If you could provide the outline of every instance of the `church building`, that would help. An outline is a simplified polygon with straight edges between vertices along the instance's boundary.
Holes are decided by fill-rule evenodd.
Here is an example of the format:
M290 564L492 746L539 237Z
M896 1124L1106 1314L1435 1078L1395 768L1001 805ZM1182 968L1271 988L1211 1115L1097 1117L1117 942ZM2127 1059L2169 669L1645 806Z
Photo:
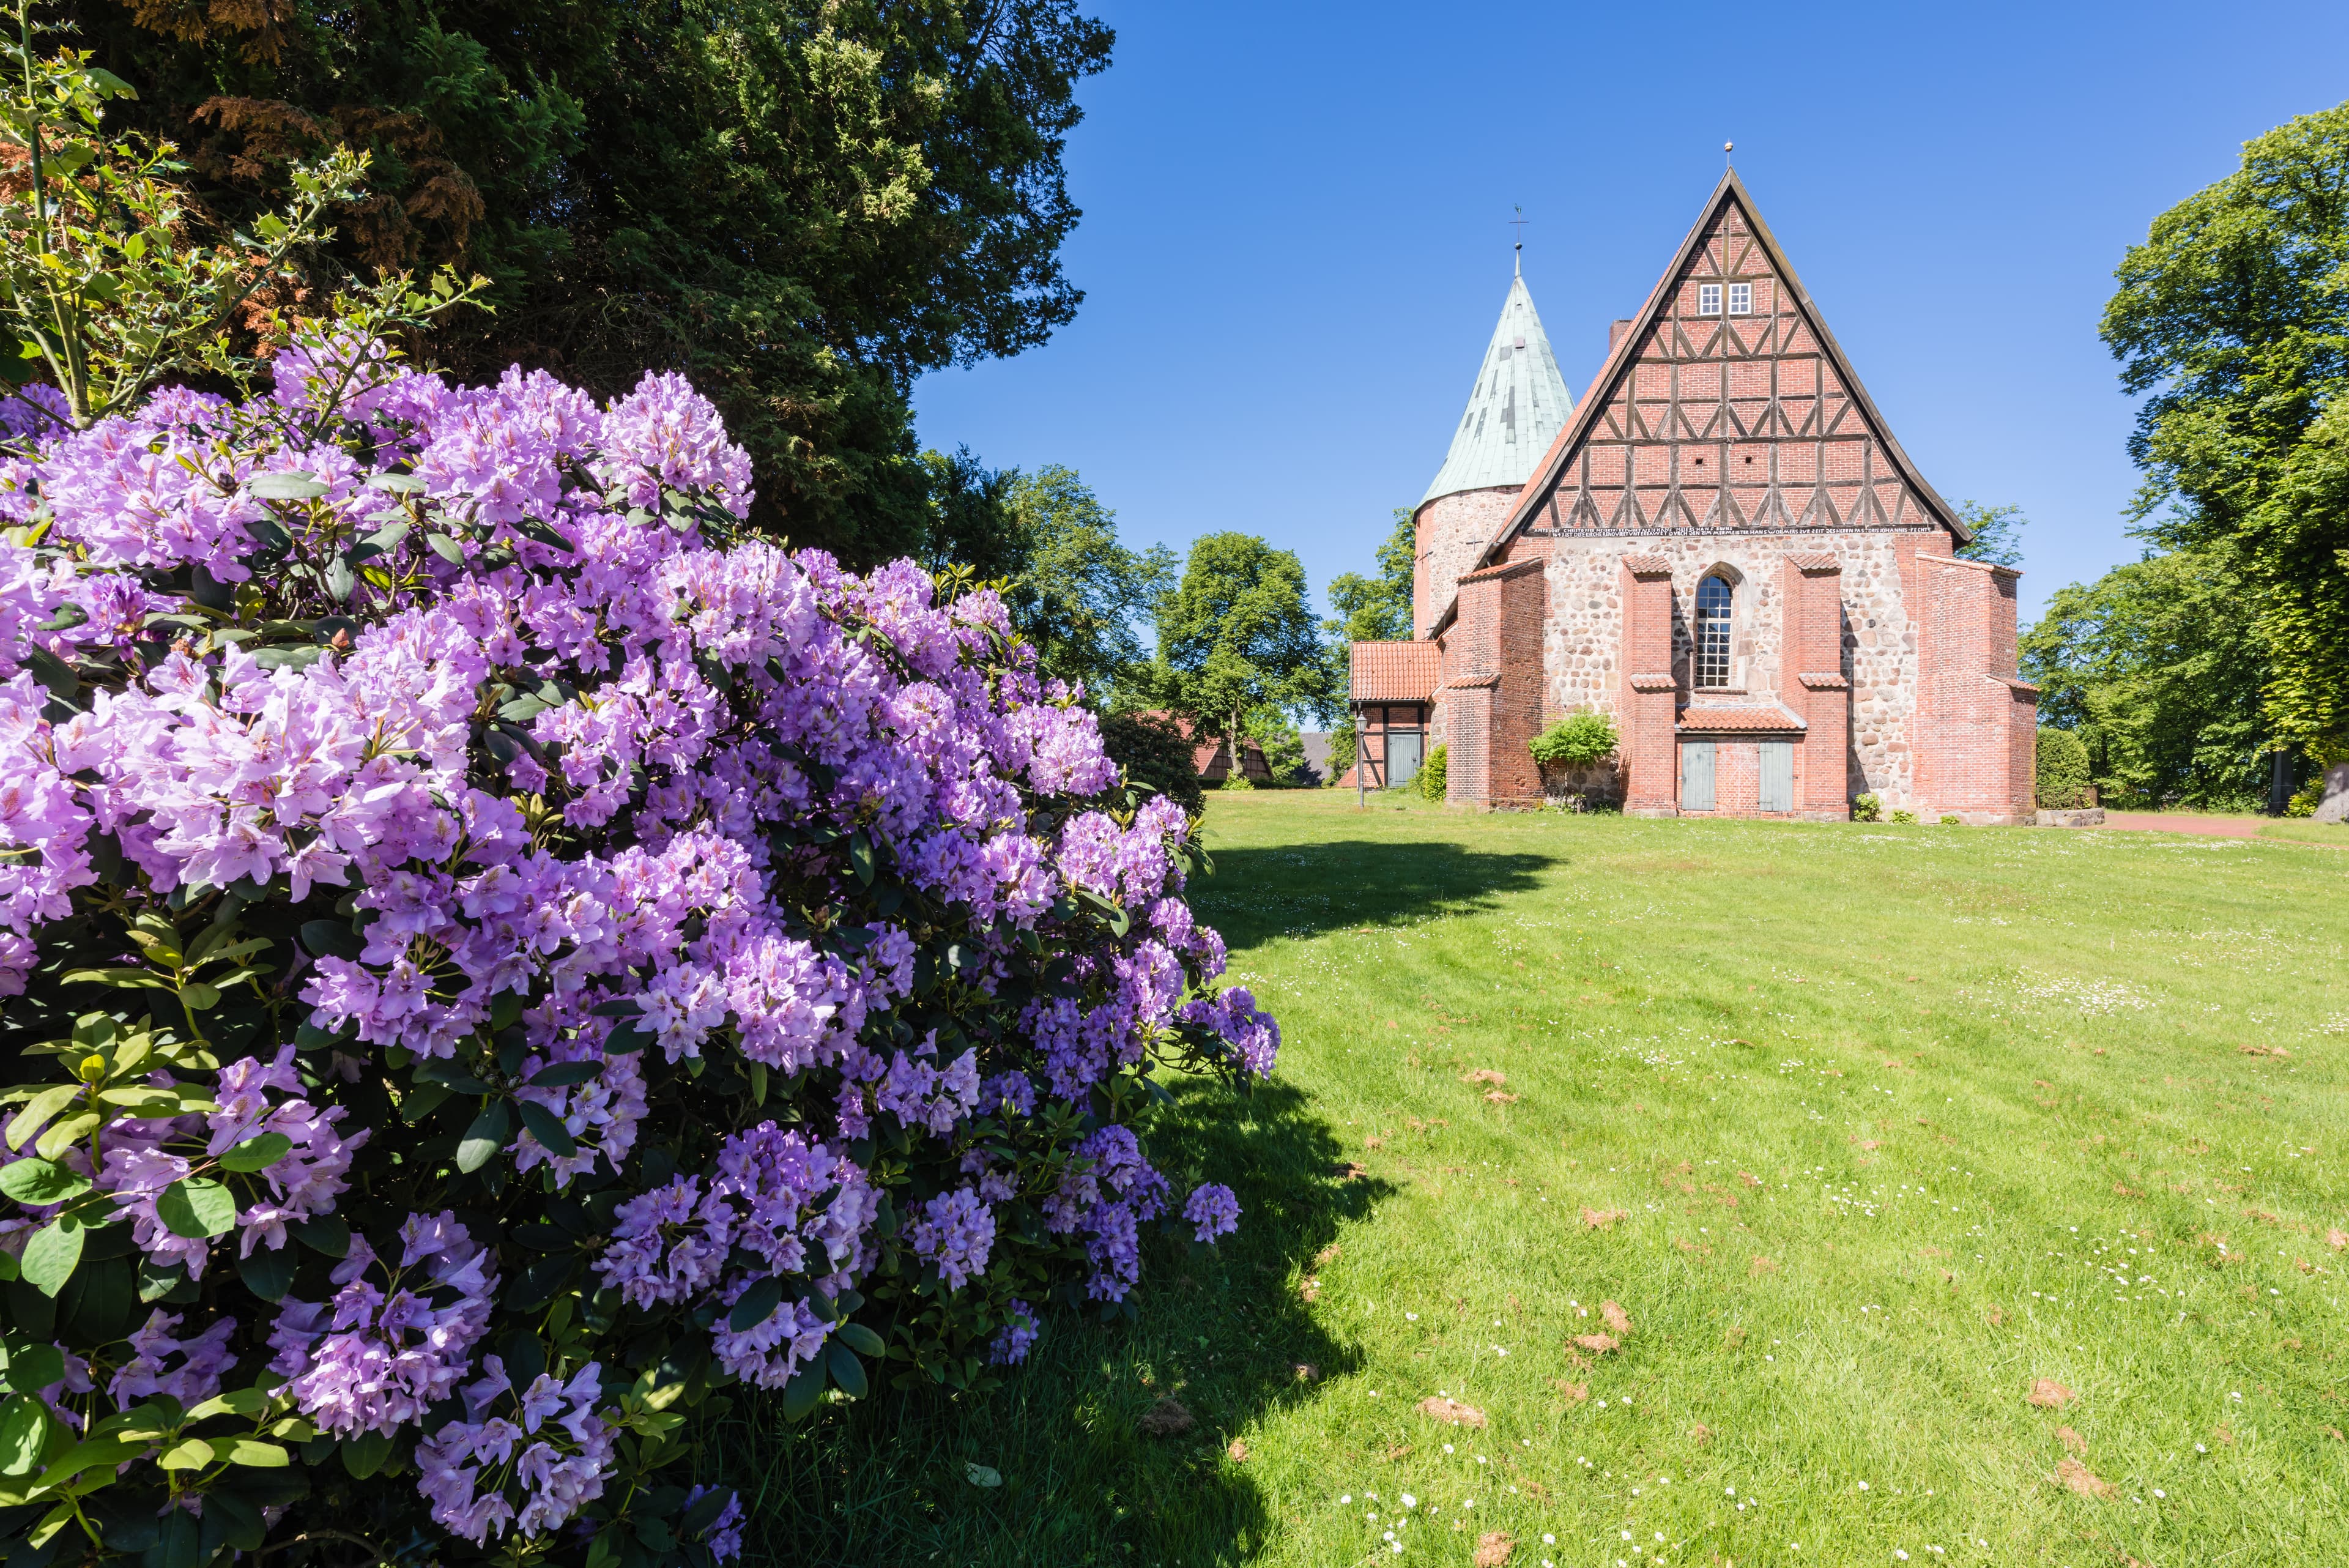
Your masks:
M1634 815L1846 819L1862 793L1896 810L1982 825L2030 819L2037 691L2016 676L2016 571L1955 555L1971 535L1900 448L1733 172L1726 174L1638 315L1611 324L1602 367L1576 405L1521 277L1515 279L1443 466L1416 510L1413 639L1352 646L1352 696L1367 777L1390 784L1444 744L1451 802L1486 806L1538 804L1568 782L1542 774L1528 744L1548 724L1583 711L1609 715L1620 739L1616 759L1591 788Z

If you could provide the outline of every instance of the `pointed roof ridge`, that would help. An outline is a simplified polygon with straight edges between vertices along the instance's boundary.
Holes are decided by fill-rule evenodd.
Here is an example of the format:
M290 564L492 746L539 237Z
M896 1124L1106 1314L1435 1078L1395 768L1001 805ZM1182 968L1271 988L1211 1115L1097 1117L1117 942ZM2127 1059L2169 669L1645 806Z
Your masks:
M1943 524L1963 544L1973 536L1956 513L1923 477L1893 434L1733 167L1725 171L1671 260L1626 331L1618 337L1575 410L1522 486L1505 524L1474 565L1485 566L1529 521L1537 500L1557 480L1565 457L1585 435L1615 386L1629 374L1641 342L1671 297L1677 279L1727 204L1734 202L1790 293L1795 306L1900 474Z
M1567 423L1574 404L1522 275L1520 257L1466 405L1443 462L1418 506L1447 494L1471 490L1520 487L1537 469L1554 434Z

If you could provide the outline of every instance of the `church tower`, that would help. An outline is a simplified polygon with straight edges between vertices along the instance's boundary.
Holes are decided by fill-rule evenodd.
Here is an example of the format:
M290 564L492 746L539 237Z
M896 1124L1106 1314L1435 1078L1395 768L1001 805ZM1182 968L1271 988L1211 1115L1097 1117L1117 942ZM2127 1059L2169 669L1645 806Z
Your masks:
M1456 580L1499 535L1518 492L1539 463L1571 412L1570 398L1522 275L1520 261L1444 461L1415 511L1416 556L1413 588L1413 636L1426 639L1454 604Z

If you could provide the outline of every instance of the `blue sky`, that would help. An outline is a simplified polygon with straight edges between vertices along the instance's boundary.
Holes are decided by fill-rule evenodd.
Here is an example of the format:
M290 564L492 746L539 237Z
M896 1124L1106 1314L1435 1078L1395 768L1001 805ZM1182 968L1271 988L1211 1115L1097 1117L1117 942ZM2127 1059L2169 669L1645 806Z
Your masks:
M916 389L922 440L1004 466L1071 465L1117 514L1126 541L1175 545L1218 528L1255 532L1300 555L1317 594L1337 572L1367 569L1394 505L1415 503L1439 465L1508 283L1514 208L1526 212L1525 276L1577 397L1603 356L1607 322L1637 308L1709 193L1732 139L1741 175L1898 437L1944 495L2025 507L2025 616L2054 588L2137 555L2123 512L2138 481L2124 450L2133 411L2095 330L2116 261L2161 210L2233 169L2244 139L2349 97L2349 6L2339 5L1926 6L1235 5L1097 3L1120 35L1113 66L1081 89L1087 118L1068 148L1070 187L1085 214L1063 257L1086 298L1074 322L1020 358L926 376Z

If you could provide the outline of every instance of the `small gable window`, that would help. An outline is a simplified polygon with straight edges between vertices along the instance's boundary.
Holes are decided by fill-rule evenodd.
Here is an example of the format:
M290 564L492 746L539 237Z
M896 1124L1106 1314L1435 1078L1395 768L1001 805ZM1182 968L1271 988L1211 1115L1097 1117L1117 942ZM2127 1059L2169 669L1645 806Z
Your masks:
M1728 286L1729 314L1737 315L1750 314L1752 310L1752 286L1750 283L1733 283Z
M1722 313L1722 285L1715 283L1699 285L1699 315L1707 317L1717 316Z
M1729 687L1733 592L1729 584L1718 576L1708 576L1699 583L1696 600L1695 649L1695 686L1699 689Z

